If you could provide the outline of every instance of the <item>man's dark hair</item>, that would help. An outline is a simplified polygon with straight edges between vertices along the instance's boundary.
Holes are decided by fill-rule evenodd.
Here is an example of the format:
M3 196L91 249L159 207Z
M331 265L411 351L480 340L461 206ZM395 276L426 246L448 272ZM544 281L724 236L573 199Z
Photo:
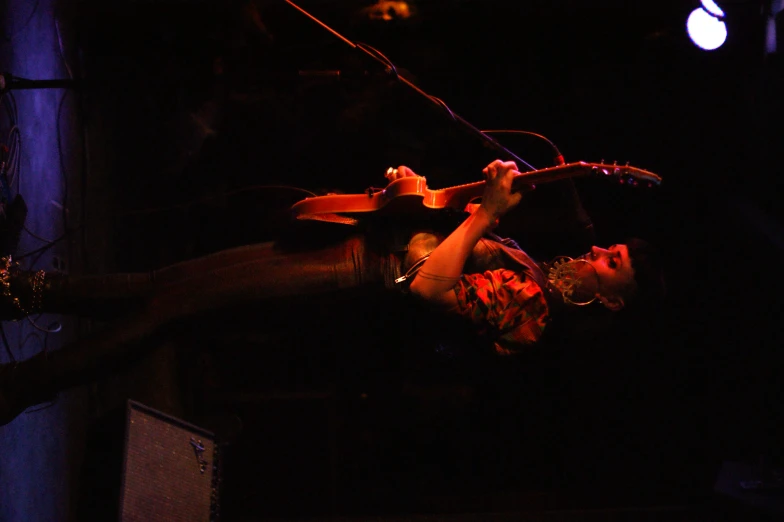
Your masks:
M637 290L634 297L635 306L640 304L649 305L654 305L664 300L667 293L666 289L662 258L659 251L649 243L639 238L629 238L625 240L632 266L635 272L635 280L637 284Z

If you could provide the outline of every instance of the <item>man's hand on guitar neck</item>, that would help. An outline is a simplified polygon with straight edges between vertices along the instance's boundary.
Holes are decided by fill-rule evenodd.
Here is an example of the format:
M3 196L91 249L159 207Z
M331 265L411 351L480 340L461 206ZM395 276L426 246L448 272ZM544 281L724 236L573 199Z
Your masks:
M403 178L410 177L423 177L416 174L413 170L408 167L402 165L395 168L390 167L387 171L385 175L389 183Z
M499 216L495 218L494 227L499 224L500 216L505 214L519 203L521 194L533 190L533 186L518 193L511 193L511 184L514 176L518 174L517 168L515 162L507 162L505 163L500 160L496 160L485 168L483 171L487 180L485 192L492 191L491 199L486 196L482 197L482 201L488 201L485 209ZM471 214L477 211L483 204L471 202L465 206L464 211ZM500 210L501 214L497 214Z
M457 303L455 294L453 290L462 273L465 262L480 238L494 226L499 218L520 202L521 193L512 193L512 182L518 170L513 162L503 162L497 160L486 167L483 171L487 180L481 204L463 223L435 248L418 272L411 284L410 291L426 300L448 308L454 307Z
M497 223L499 219L518 204L522 197L522 193L512 193L512 186L515 176L519 174L516 164L512 161L506 162L499 160L495 160L486 167L482 171L486 178L486 182L480 207L486 211L492 222Z

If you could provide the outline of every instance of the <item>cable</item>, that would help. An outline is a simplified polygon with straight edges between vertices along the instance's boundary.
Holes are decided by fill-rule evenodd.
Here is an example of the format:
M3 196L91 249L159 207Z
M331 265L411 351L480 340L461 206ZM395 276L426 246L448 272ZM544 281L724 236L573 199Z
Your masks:
M456 121L457 119L454 113L453 112L444 101L437 97L431 95L430 98L438 104L442 106L450 115L452 119Z
M36 234L30 230L28 229L26 225L23 225L23 230L25 231L34 238L46 243L53 243L54 241L43 237Z
M564 158L557 146L549 139L543 135L529 131L509 129L500 129L498 130L482 130L483 133L492 134L492 133L507 134L517 134L530 135L542 139L548 143L555 153L555 163L558 165L564 165Z
M59 242L66 238L66 233L57 238L53 240L48 244L41 247L25 253L14 257L18 260L26 258L36 254L42 253L44 252Z
M29 316L25 317L31 325L38 330L47 334L55 333L59 333L62 329L62 324L56 321L49 325L49 329L43 327L39 325Z
M31 268L37 265L37 264L46 251L51 247L53 247L56 242L57 241L53 241L44 246L47 248L38 249L30 253L34 255L31 259L29 265ZM63 234L62 238L66 238L66 234ZM16 258L19 259L19 257Z
M368 44L357 42L356 45L359 48L369 53L374 55L382 60L387 66L395 77L399 77L397 69L393 62L382 53Z

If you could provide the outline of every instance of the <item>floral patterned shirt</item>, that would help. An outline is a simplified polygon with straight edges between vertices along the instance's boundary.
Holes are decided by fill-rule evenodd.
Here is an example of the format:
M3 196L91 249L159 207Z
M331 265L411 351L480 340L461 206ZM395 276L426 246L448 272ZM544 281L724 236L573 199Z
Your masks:
M527 273L506 269L498 269L478 274L464 274L454 288L458 302L457 312L478 327L481 335L489 335L494 342L495 350L499 355L508 355L520 352L522 348L535 344L542 336L549 317L548 306L542 289Z

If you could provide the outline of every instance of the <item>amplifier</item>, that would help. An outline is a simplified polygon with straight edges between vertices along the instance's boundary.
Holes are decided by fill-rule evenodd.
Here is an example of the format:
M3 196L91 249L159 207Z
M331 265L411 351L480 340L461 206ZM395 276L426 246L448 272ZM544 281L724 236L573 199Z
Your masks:
M190 522L213 522L219 519L219 493L221 469L218 448L213 433L133 401L128 401L122 415L117 414L89 438L85 463L85 478L80 511L82 515L123 522L185 521Z

